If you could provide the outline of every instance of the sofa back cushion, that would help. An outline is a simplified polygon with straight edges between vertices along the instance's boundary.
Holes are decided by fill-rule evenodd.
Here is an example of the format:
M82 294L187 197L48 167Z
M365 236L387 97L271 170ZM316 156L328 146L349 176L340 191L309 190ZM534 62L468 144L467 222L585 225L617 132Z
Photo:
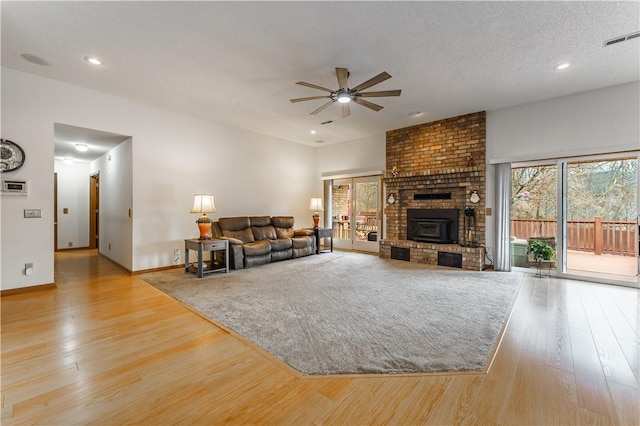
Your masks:
M265 240L276 240L277 236L276 232L273 226L270 225L266 226L252 226L251 228L253 236L256 241Z
M253 226L260 227L265 226L272 225L271 217L269 216L251 216L253 217L249 217L250 225Z
M254 242L255 239L251 230L249 217L232 217L228 218L220 218L218 221L223 237L235 238L240 240L244 243Z
M295 222L294 216L275 216L271 218L273 226L274 226L277 238L292 238L294 235L294 231L293 227Z

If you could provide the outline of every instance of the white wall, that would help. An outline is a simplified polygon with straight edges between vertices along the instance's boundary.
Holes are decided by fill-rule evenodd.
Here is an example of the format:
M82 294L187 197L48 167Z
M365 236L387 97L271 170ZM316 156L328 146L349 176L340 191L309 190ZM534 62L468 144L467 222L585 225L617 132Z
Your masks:
M605 88L490 112L487 113L487 207L494 207L494 196L495 174L490 162L521 161L576 155L586 155L640 149L640 81L626 84ZM486 218L487 246L494 247L495 216Z
M132 191L133 187L132 176L132 139L128 139L107 152L91 164L89 168L89 174L100 173L99 186L99 252L127 269L132 271L132 247L133 221L129 214L133 201Z
M57 174L58 194L58 234L57 249L63 249L89 246L89 164L78 162L67 164L60 160L54 160L54 169ZM66 207L68 213L62 213Z
M2 137L19 143L25 150L27 158L24 167L6 177L29 178L31 190L29 197L15 198L6 202L2 197L1 278L0 288L4 290L53 282L53 140L54 122L132 136L132 270L136 271L170 265L174 247L183 251L184 239L197 236L196 216L188 214L194 193L205 192L215 194L218 211L211 218L249 214L290 214L296 216L296 226L306 226L310 224L309 200L321 187L316 166L315 149L204 120L163 110L102 93L8 69L2 67ZM22 208L42 208L44 219L22 219ZM26 276L21 272L25 262L34 262L34 275Z
M321 176L344 173L355 173L363 171L384 171L386 167L386 134L379 134L364 138L343 143L324 146L317 148L317 164L318 170Z
M626 84L605 88L490 112L487 113L487 159L497 162L501 160L514 161L542 159L548 157L551 153L555 157L592 154L612 151L640 149L640 81Z

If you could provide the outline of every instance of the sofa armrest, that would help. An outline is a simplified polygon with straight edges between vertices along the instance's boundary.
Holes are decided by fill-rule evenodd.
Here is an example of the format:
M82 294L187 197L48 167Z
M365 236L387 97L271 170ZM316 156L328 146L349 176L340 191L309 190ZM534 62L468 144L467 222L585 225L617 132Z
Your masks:
M294 230L294 236L311 236L315 234L314 231L315 230L305 229L302 229L298 230Z
M240 269L244 269L244 252L242 244L229 244L229 262L231 269L237 270Z

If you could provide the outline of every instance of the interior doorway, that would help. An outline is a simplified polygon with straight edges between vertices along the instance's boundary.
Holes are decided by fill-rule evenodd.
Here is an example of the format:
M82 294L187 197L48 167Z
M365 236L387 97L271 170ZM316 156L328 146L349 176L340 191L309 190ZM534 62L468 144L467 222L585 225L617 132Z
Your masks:
M379 227L381 215L381 176L375 176L358 177L331 180L331 196L330 215L332 222L334 245L337 248L371 252L379 252Z
M100 206L99 187L100 173L98 172L90 176L90 195L89 199L90 205L89 204L90 220L89 248L94 249L99 247L99 218Z

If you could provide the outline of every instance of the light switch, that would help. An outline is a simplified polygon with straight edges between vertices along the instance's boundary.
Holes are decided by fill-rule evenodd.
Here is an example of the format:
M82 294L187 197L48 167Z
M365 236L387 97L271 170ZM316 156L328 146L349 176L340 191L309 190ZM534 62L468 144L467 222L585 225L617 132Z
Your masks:
M24 218L41 218L41 209L24 209Z

